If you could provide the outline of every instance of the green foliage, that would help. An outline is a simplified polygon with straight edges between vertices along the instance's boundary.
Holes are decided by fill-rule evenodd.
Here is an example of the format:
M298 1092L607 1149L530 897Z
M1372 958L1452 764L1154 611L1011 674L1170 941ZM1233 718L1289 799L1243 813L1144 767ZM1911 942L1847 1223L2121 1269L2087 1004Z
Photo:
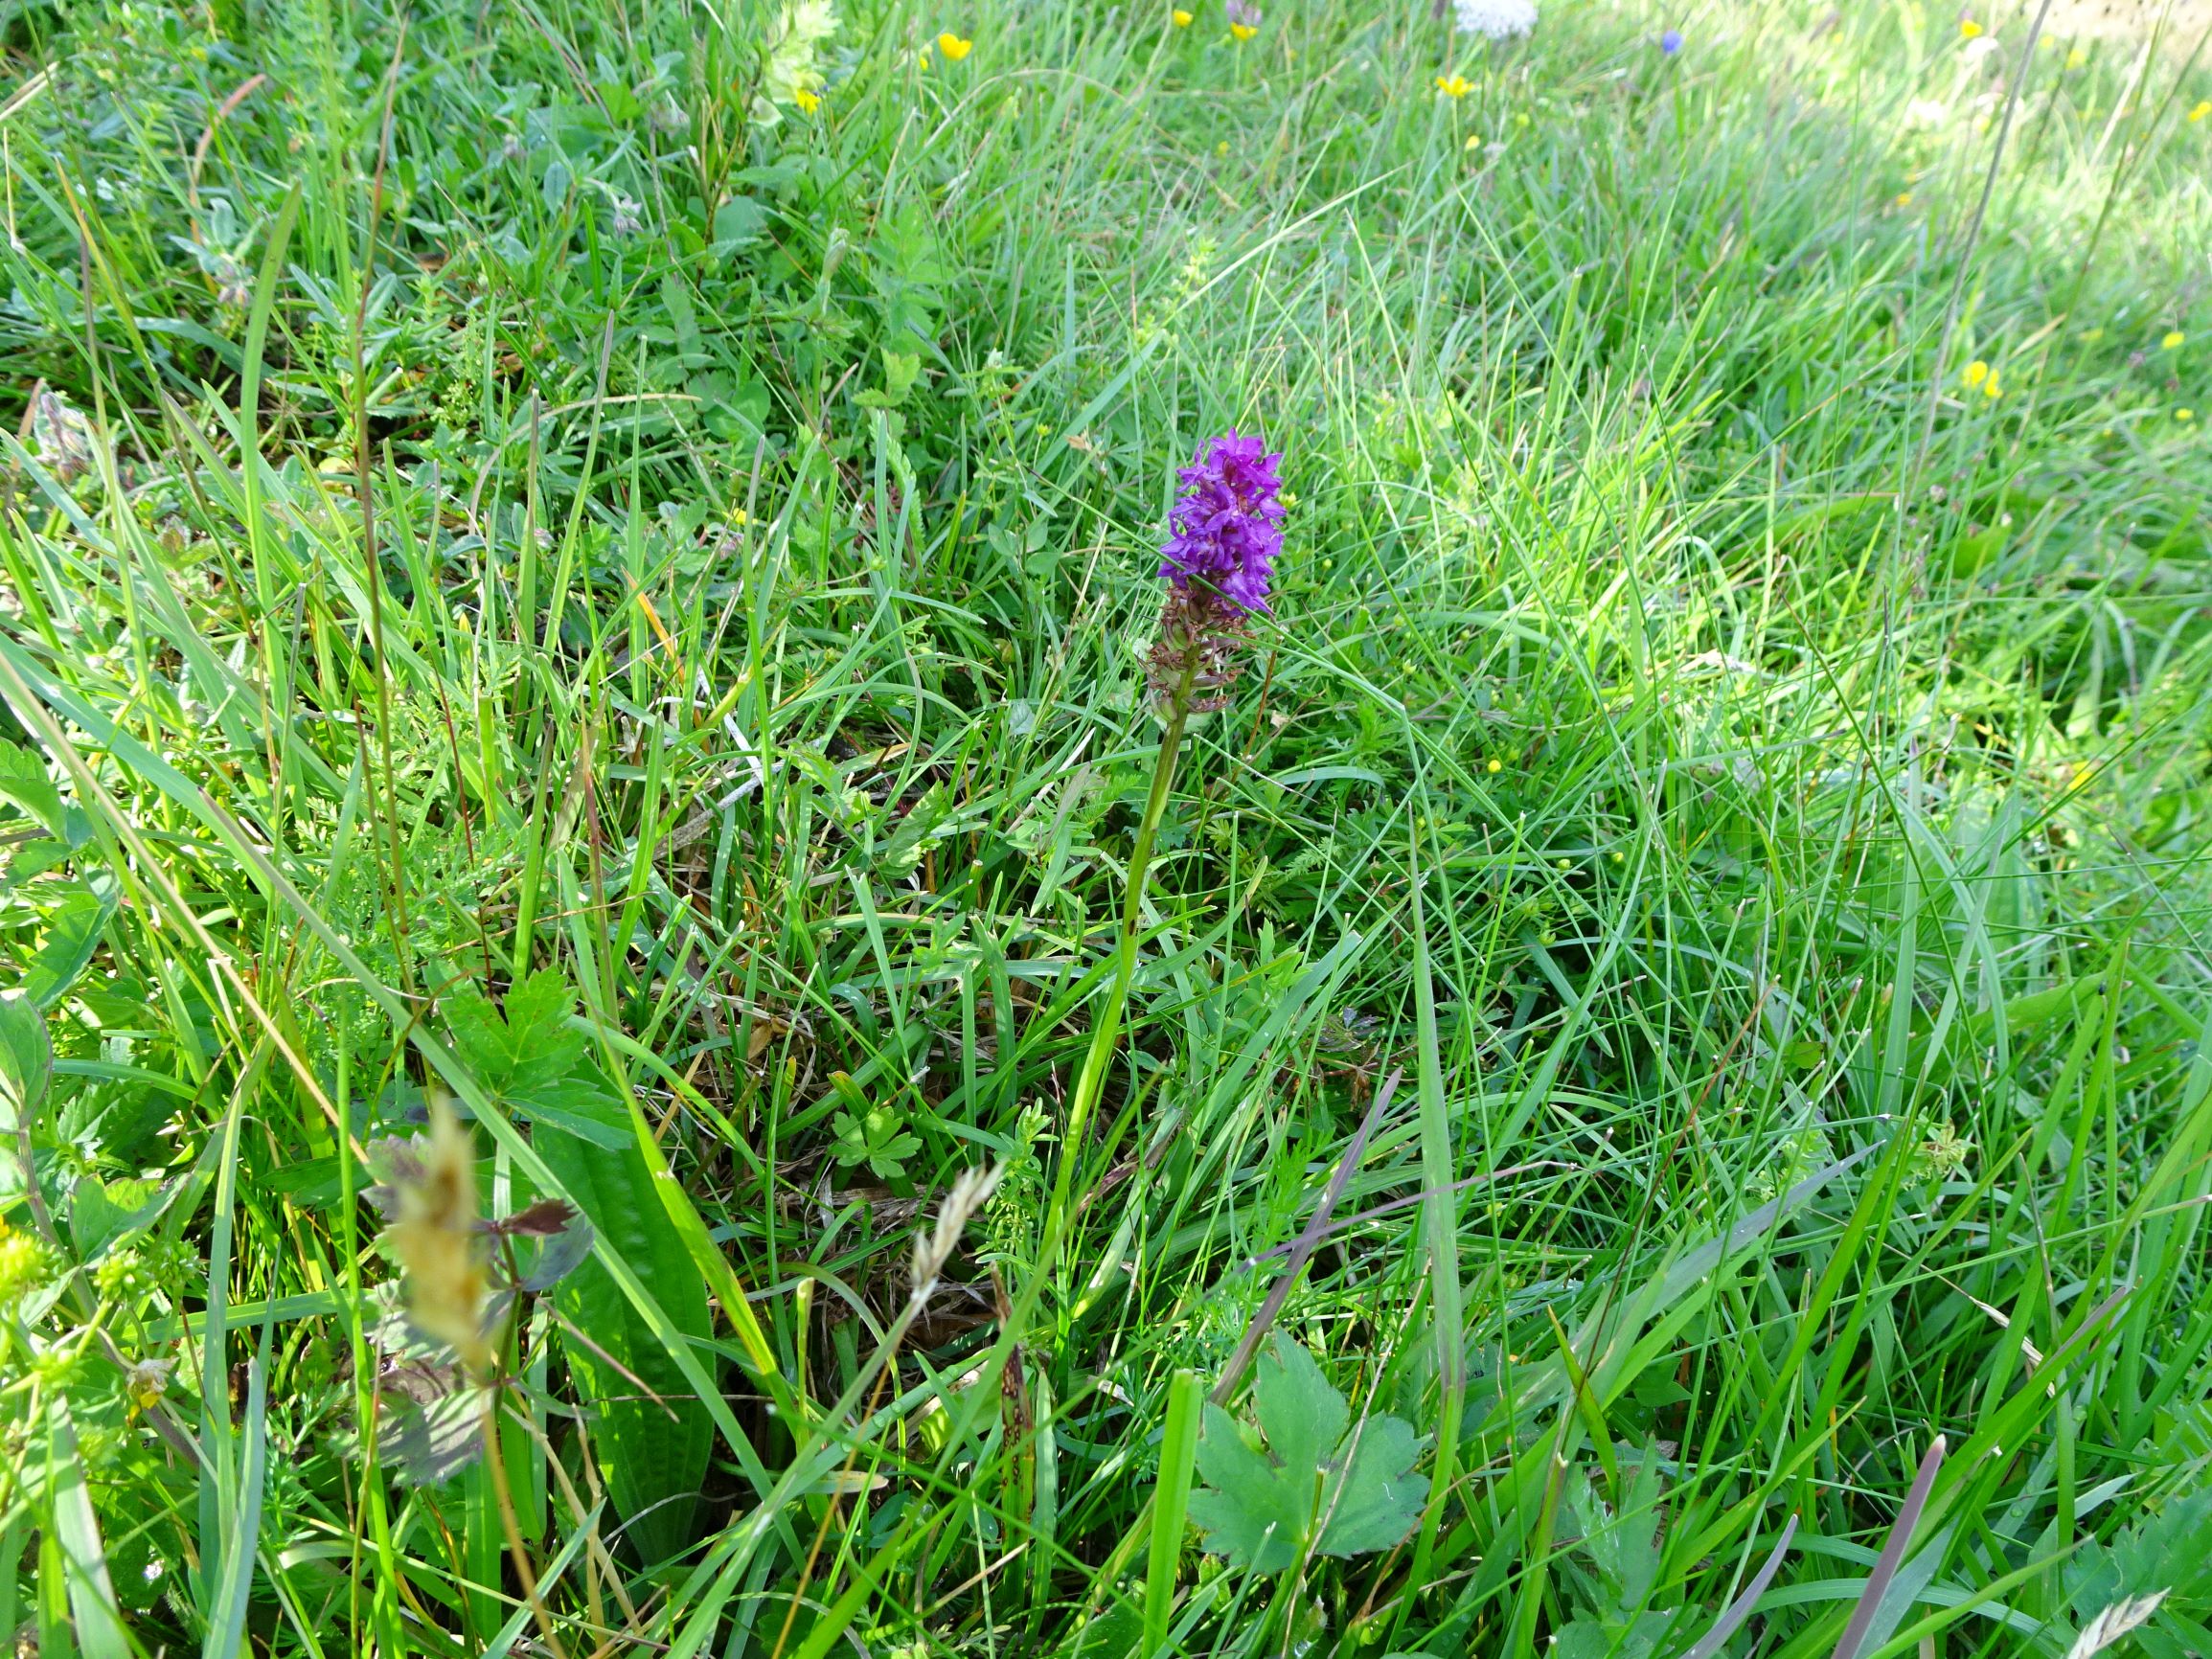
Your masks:
M922 1148L919 1138L904 1130L897 1114L885 1107L868 1107L856 1114L840 1109L832 1122L836 1137L833 1152L837 1165L849 1168L865 1162L873 1173L888 1181L903 1177L902 1164Z
M618 1512L629 1521L639 1553L648 1561L662 1559L689 1543L713 1442L711 1422L690 1384L604 1266L587 1261L561 1283L555 1299L563 1323L562 1348L580 1399L595 1411L591 1443ZM705 1288L666 1218L636 1149L610 1155L560 1128L542 1133L537 1148L605 1243L638 1270L678 1332L697 1342L709 1336L710 1319ZM619 1102L603 1095L604 1125L623 1121Z
M1562 1659L1645 1659L1661 1646L1676 1620L1679 1608L1655 1609L1652 1603L1664 1554L1658 1533L1658 1458L1648 1448L1616 1511L1603 1501L1583 1470L1568 1473L1569 1510L1580 1528L1582 1547L1595 1572L1592 1603L1560 1627L1556 1650Z
M568 1021L575 1011L575 992L560 972L548 967L516 982L498 1010L479 995L455 998L446 1009L457 1047L501 1102L534 1119L533 1145L605 1246L632 1264L679 1332L700 1342L711 1330L707 1294L660 1202L633 1134L627 1111ZM714 1437L710 1418L666 1350L604 1264L586 1260L560 1277L553 1298L562 1323L561 1349L580 1401L591 1409L591 1445L609 1492L643 1560L657 1563L689 1543Z
M269 1654L550 1649L511 1557L504 1505L564 1651L1210 1654L1679 1654L1798 1527L1728 1649L1825 1659L1935 1432L1953 1446L1875 1625L1892 1647L2062 1654L2112 1596L2170 1588L2137 1651L2212 1650L2200 1533L2212 1420L2207 1270L2212 544L2201 66L2162 50L1977 14L1977 39L1918 7L1708 7L1670 57L1633 8L1551 5L1529 42L1479 44L1421 1L1273 9L1240 41L1218 8L1016 7L512 8L70 0L0 30L0 1646ZM1173 467L1230 425L1284 447L1292 508L1279 596L1164 802L1119 1029L1083 1091L1160 728L1142 684ZM472 1115L481 1266L500 1350L475 1376L400 1318L379 1162L445 1096ZM1257 1427L1208 1418L1197 1568L1170 1510L1195 1398L1267 1305L1367 1415L1288 1346L1262 1355ZM1005 1176L935 1273L914 1274L957 1176L1003 1160ZM1340 1171L1334 1214L1280 1296L1275 1280ZM592 1221L540 1236L558 1182Z
M1197 1469L1209 1485L1191 1493L1188 1512L1205 1534L1206 1549L1254 1572L1277 1573L1303 1559L1309 1549L1325 1556L1349 1557L1387 1549L1402 1540L1421 1511L1426 1483L1411 1473L1419 1445L1412 1426L1392 1416L1365 1416L1351 1425L1348 1405L1303 1346L1278 1334L1256 1367L1253 1389L1263 1446L1255 1444L1221 1407L1208 1406L1197 1454Z
M2109 1541L2089 1538L2064 1568L2065 1592L2076 1622L2084 1625L2104 1609L2126 1599L2162 1592L2164 1597L2149 1629L2137 1639L2158 1659L2184 1654L2202 1642L2205 1624L2212 1623L2212 1490L2201 1490L2172 1499Z
M36 1000L19 990L0 996L0 1107L7 1109L0 1119L0 1130L11 1134L34 1122L46 1100L53 1079L54 1057L45 1019Z

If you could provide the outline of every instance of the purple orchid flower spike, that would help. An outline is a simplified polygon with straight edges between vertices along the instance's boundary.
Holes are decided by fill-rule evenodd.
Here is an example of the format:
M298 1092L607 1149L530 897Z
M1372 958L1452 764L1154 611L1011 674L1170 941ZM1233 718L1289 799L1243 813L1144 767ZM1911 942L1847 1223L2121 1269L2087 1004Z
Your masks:
M1262 438L1233 432L1201 444L1194 464L1177 471L1182 489L1173 511L1158 574L1173 586L1152 654L1150 677L1155 693L1167 701L1198 696L1187 705L1192 712L1218 707L1236 676L1231 656L1247 636L1248 618L1268 612L1274 562L1283 546L1280 453L1267 453Z
M1273 562L1283 547L1280 454L1266 454L1262 439L1231 433L1203 444L1194 465L1177 470L1183 489L1171 516L1171 536L1162 549L1161 576L1187 592L1195 580L1228 601L1242 615L1267 611Z

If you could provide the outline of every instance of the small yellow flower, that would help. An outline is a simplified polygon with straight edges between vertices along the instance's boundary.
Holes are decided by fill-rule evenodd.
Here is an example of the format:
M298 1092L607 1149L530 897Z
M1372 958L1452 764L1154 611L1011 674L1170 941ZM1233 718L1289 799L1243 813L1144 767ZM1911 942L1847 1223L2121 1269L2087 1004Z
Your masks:
M1229 27L1232 36L1239 42L1250 41L1258 32L1255 26L1241 22L1232 22Z
M1224 140L1218 143L1216 152L1218 157L1225 158L1229 152L1228 142Z
M1472 83L1457 73L1448 77L1439 76L1435 78L1435 86L1441 93L1454 100L1463 99L1472 88Z
M1519 112L1514 117L1516 125L1524 128L1531 125L1531 118L1526 112Z
M1178 29L1189 28L1194 20L1194 14L1187 10L1177 9L1171 11L1171 19L1174 27Z
M159 1359L145 1359L134 1364L125 1373L125 1390L133 1419L150 1410L163 1398L172 1369L171 1362Z
M2212 115L2212 101L2201 101L2188 112L2187 119L2192 124L2200 122Z
M1990 368L1986 361L1977 359L1969 363L1962 374L1964 378L1969 387L1980 387L1990 376Z
M818 109L821 102L819 95L803 86L794 89L793 94L794 101L802 112L810 115Z
M1959 32L1962 38L1972 40L1983 34L1983 27L1973 19L1969 18L1961 22Z
M2002 396L2002 390L1997 373L1992 372L1981 387L1986 398L1995 399Z
M1494 757L1488 761L1486 769L1490 774L1496 774L1502 770L1502 761Z
M936 43L939 51L947 61L956 62L963 60L972 49L972 40L946 32L939 34Z
M932 58L931 50L925 46L920 50L917 56L919 65L924 69L929 68Z
M2178 421L2190 421L2194 420L2194 410L2185 406L2175 410L2175 419Z
M2186 337L2185 333L2179 330L2170 330L2161 339L2161 348L2169 352L2178 350L2184 344Z
M1894 207L1900 211L1909 207L1913 198L1911 192L1907 191L1899 193L1894 199Z
M2087 63L2087 55L2085 49L2077 46L2069 50L2065 62L2065 68L2069 70L2079 69Z
M1469 151L1478 150L1482 146L1483 140L1480 134L1470 134L1465 143L1464 148Z
M2082 330L2079 337L2084 344L2095 344L2104 337L2104 330L2100 327L2092 327Z

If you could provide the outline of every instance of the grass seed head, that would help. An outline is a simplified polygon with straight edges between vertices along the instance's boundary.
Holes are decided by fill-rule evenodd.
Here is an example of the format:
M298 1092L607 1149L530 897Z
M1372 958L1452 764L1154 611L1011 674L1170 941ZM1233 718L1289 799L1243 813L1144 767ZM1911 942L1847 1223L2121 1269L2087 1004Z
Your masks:
M491 1361L491 1349L482 1327L487 1282L480 1257L473 1148L469 1136L443 1096L432 1097L429 1132L393 1158L392 1182L397 1213L386 1238L402 1269L409 1318L424 1334L450 1344L470 1371L483 1371Z

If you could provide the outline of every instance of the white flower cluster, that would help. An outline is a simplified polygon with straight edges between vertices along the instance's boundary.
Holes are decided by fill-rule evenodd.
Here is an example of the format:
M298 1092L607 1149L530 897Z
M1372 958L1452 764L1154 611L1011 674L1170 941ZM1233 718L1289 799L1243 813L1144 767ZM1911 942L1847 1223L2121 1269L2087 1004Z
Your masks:
M1494 41L1516 38L1532 32L1538 23L1537 0L1454 0L1457 32L1467 34L1478 34Z

